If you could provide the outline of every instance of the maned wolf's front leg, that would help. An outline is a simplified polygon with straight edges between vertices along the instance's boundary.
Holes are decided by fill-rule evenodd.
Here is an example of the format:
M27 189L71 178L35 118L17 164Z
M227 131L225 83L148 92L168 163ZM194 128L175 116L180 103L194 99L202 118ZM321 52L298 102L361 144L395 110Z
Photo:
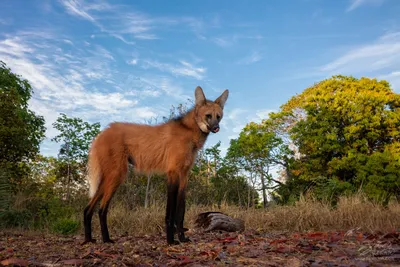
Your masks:
M179 241L182 242L189 242L190 240L189 238L185 237L184 233L186 229L182 226L184 226L185 206L186 198L186 194L187 176L183 176L185 177L181 177L179 185L177 200L176 217L176 224L178 235Z
M176 244L180 243L174 240L175 224L177 197L179 184L177 182L175 177L175 180L170 177L168 177L168 190L167 203L165 221L166 227L166 231L167 243L170 244Z

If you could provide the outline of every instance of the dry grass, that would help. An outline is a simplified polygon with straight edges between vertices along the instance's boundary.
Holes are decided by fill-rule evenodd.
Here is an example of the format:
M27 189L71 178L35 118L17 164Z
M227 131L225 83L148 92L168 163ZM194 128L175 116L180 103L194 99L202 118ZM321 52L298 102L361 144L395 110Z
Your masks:
M317 231L346 230L358 228L364 231L392 231L400 228L400 204L393 202L386 208L368 201L360 195L350 197L344 197L340 199L337 208L333 209L328 205L309 198L301 198L294 206L277 206L271 207L265 210L261 209L242 209L238 207L223 205L221 208L213 207L192 206L187 209L186 214L185 227L194 228L194 221L197 214L206 211L221 211L233 217L243 219L247 229L252 229L265 232L278 231ZM120 203L115 203L111 208L109 214L109 225L111 233L137 235L155 233L160 233L164 231L164 206L152 207L146 209L142 208L138 208L134 210L127 210ZM99 234L98 217L94 217L93 229L95 234Z

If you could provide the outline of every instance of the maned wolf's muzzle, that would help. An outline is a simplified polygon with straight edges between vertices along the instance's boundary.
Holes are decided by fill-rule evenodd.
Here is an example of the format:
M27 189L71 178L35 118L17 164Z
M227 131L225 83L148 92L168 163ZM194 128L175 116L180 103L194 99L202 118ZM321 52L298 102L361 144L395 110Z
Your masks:
M213 133L217 133L219 130L219 125L217 124L215 125L211 128L211 130Z

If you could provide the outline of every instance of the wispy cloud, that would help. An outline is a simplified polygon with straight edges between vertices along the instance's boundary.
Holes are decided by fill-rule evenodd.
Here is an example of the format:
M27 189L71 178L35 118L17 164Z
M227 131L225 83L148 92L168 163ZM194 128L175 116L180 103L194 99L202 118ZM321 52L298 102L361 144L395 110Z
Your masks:
M143 60L143 64L142 67L145 68L154 68L158 69L163 72L168 72L174 75L179 76L183 76L192 77L199 80L203 79L204 75L206 71L206 68L202 67L196 67L194 66L190 63L186 61L182 60L179 61L179 64L175 64L163 63L153 60Z
M136 65L138 63L138 59L136 58L134 58L132 59L128 61L127 60L127 64L132 65Z
M11 21L6 19L0 18L0 25L7 25L11 24Z
M272 112L277 112L277 110L271 109L266 109L264 110L260 110L256 111L256 115L258 118L259 122L265 119L268 119L269 118L269 114Z
M130 5L111 4L103 0L91 2L72 0L60 0L60 2L68 14L89 21L101 30L102 32L122 41L127 44L135 44L135 40L153 40L161 38L156 32L161 29L164 30L170 27L179 27L177 28L187 27L191 29L197 36L199 31L204 28L204 23L199 19L188 17L158 17L152 16L134 9Z
M262 56L260 52L256 51L254 51L249 55L239 60L237 63L240 64L248 65L259 61L262 59Z
M231 110L230 110L223 116L226 118L233 121L238 120L243 113L244 115L247 111L247 110L240 108L236 108Z
M128 6L116 5L112 5L104 1L92 2L88 2L73 0L60 0L61 4L65 7L65 9L70 15L84 19L92 23L96 26L103 32L108 34L128 44L136 44L131 38L142 39L156 39L157 37L150 32L153 27L154 21L146 15L132 10Z
M383 0L350 0L350 4L348 8L347 7L346 12L349 12L358 8L363 5L373 5L377 6L383 3L385 1Z
M389 81L392 87L392 89L399 93L400 93L400 65L398 68L398 71L395 71L388 74L382 75L377 78L382 79Z
M330 62L316 67L309 67L307 71L302 70L292 77L294 79L317 78L325 78L340 74L345 75L376 77L380 79L387 79L397 91L400 89L400 79L399 75L400 71L400 32L391 32L383 35L370 43L354 46L343 53Z
M385 34L373 43L359 46L347 52L333 61L320 67L319 72L329 74L345 73L360 74L365 74L378 71L384 71L390 68L400 68L400 32L395 32L393 33Z
M52 137L55 133L51 125L61 111L73 116L77 116L90 121L101 121L106 124L111 120L121 118L121 114L128 114L134 118L143 118L154 116L155 111L150 108L139 106L138 96L126 90L120 91L115 79L116 75L121 75L112 70L111 64L115 61L113 54L103 47L98 45L80 47L68 50L71 46L65 42L66 38L58 38L54 37L43 40L43 34L33 33L14 34L17 36L8 36L4 39L0 39L0 57L14 72L19 74L30 82L35 92L30 103L31 108L39 114L44 116L48 127L47 136ZM134 89L140 92L140 87ZM102 82L99 88L98 81Z
M226 47L231 46L237 43L238 41L243 40L259 40L263 39L263 36L259 34L253 35L236 34L233 34L229 35L219 36L211 38L210 37L211 42L212 42L221 47Z
M177 83L173 81L168 77L162 76L147 75L147 77L141 77L136 79L135 87L144 88L144 90L149 92L160 91L169 96L180 101L185 101L192 97L184 94L184 90L182 86Z
M213 42L219 46L224 47L226 47L232 45L233 42L230 39L222 37L216 37L212 39Z
M65 6L67 12L72 15L77 16L90 21L95 23L95 19L86 11L88 6L84 5L83 2L75 0L64 0L60 2Z

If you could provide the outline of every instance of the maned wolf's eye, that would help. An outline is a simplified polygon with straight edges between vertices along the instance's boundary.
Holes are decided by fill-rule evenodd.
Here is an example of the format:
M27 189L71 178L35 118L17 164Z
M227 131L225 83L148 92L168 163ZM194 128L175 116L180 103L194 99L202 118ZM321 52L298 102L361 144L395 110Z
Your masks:
M217 115L217 119L220 120L221 116L219 115Z
M206 117L207 119L211 119L212 115L211 117L211 114L206 114Z

